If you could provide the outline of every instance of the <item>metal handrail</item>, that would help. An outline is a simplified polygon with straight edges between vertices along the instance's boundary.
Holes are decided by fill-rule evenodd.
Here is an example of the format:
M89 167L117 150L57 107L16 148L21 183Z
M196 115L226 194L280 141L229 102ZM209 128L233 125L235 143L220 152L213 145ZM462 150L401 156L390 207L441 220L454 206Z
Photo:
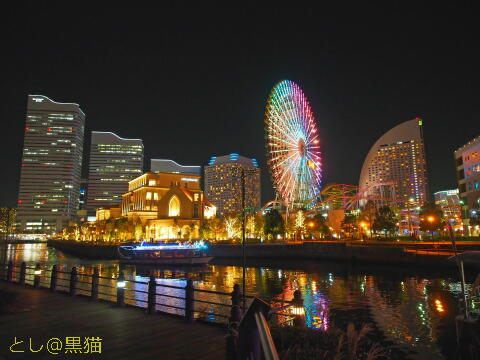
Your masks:
M62 292L66 290L71 295L75 295L78 290L82 296L87 292L88 296L94 297L93 288L96 286L96 294L108 297L107 301L116 301L112 298L115 298L123 304L125 300L132 301L138 301L144 303L149 303L149 300L137 299L129 297L125 297L124 293L129 292L140 293L150 295L149 291L126 288L119 290L117 284L105 284L97 282L100 279L111 281L119 282L119 278L101 276L97 273L84 272L68 271L66 266L56 265L57 267L53 272L53 267L49 269L39 264L35 266L28 266L24 263L19 265L12 262L7 266L0 265L0 272L6 274L15 282L22 282L35 287L50 288L55 289L60 288ZM154 302L155 305L182 310L187 313L187 302L190 301L190 304L199 303L222 307L230 307L232 306L221 302L209 301L201 299L196 299L195 296L187 296L187 287L164 284L160 284L155 281L152 285L156 289L159 287L181 290L185 291L185 297L159 293L157 289L152 295L156 297L177 299L186 301L185 307L181 307L160 303ZM201 289L191 287L192 295L196 292L218 295L223 297L228 296L230 301L232 293ZM196 313L209 314L217 317L230 318L227 315L217 314L210 311L202 311L206 309L189 310ZM121 273L122 281L149 286L150 282L124 279L122 271ZM104 288L117 289L117 293L107 293L98 291L98 288ZM91 285L91 287L79 287L77 283ZM83 276L92 278L92 280L80 280ZM42 270L41 274L35 274L33 270ZM57 274L67 274L71 276L57 276ZM50 273L47 277L43 275ZM93 280L97 279L95 284ZM72 286L72 278L74 281ZM57 280L61 282L57 284Z
M254 315L255 320L259 335L260 341L264 356L265 360L279 360L279 356L272 338L269 327L265 318L262 312L256 311Z

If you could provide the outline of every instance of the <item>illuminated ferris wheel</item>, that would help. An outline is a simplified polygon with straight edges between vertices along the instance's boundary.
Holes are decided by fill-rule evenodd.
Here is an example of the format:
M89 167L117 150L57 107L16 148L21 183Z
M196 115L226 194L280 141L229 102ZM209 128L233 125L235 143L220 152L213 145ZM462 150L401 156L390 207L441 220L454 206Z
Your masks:
M268 161L277 195L281 198L288 208L297 208L308 207L314 201L320 192L322 169L318 132L314 117L308 101L300 87L295 83L289 80L283 80L274 87L269 97L266 114L266 144Z

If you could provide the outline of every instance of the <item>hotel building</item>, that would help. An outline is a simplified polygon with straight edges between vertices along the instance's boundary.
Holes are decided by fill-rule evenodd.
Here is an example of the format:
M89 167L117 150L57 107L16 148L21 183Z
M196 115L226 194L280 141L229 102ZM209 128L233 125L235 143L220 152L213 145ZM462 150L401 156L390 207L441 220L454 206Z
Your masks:
M242 174L244 174L245 180L245 208L257 209L261 207L260 188L260 169L256 160L241 156L233 152L232 154L218 157L212 157L204 170L205 191L205 195L209 201L215 205L219 214L235 213L242 211Z
M402 123L388 131L377 140L370 150L363 164L359 182L359 193L366 198L370 198L377 201L397 202L400 207L408 207L407 203L414 204L418 207L428 201L428 190L427 173L424 144L422 132L422 119L416 118Z
M118 206L122 200L122 194L128 191L128 185L129 181L137 177L143 173L143 143L141 139L125 139L111 132L106 132L92 131L89 165L89 172L87 198L86 208L89 214L94 215L97 208L114 206Z
M164 172L165 173L191 174L196 175L201 175L201 166L189 166L181 165L176 162L172 160L166 159L151 159L150 167L150 171L154 173Z
M457 175L459 194L460 198L463 202L470 210L480 208L480 135L457 150L454 153L456 165Z
M69 221L73 219L79 206L79 196L83 149L85 115L77 103L59 103L41 95L29 95L28 100L23 151L20 177L18 201L18 220L20 224L20 231L24 232L45 233L52 233L60 230L67 225Z
M204 194L200 187L200 176L174 173L156 173L148 172L128 182L128 192L122 195L121 216L133 220L139 219L145 227L145 234L148 239L164 239L199 238L200 221L215 216L215 207L204 198ZM109 211L115 211L112 207Z

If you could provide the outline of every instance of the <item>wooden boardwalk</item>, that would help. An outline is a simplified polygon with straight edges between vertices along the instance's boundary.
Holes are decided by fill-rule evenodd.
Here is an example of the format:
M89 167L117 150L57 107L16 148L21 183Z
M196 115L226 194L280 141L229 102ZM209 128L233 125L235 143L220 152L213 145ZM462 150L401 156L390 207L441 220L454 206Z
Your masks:
M197 359L225 359L225 331L218 327L198 323L186 324L182 320L163 315L147 315L142 309L129 307L120 308L111 303L103 302L92 302L88 298L76 297L72 298L60 293L52 293L45 289L39 289L0 282L0 288L17 293L16 305L9 313L0 315L0 359L76 359L80 360L127 359L160 359L164 360ZM65 337L80 337L83 344L84 337L101 337L102 353L87 353L65 354ZM51 337L63 340L64 349L57 355L53 355L46 350L46 344ZM12 353L9 349L14 342L14 337L19 341L25 341L14 349L25 350L25 353ZM31 338L33 346L39 347L44 344L43 350L35 354L29 351L29 338Z

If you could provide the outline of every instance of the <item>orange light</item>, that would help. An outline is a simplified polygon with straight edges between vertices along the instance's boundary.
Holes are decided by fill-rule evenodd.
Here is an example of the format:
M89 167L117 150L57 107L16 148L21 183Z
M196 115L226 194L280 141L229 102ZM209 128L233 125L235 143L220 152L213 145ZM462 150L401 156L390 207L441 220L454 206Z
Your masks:
M444 312L444 310L443 305L441 301L437 299L436 301L435 299L436 310L439 312Z
M308 226L309 224L309 227L314 227L315 223L314 225L314 222L309 222Z
M430 216L426 219L430 222L433 222L434 221L434 217L432 216Z

